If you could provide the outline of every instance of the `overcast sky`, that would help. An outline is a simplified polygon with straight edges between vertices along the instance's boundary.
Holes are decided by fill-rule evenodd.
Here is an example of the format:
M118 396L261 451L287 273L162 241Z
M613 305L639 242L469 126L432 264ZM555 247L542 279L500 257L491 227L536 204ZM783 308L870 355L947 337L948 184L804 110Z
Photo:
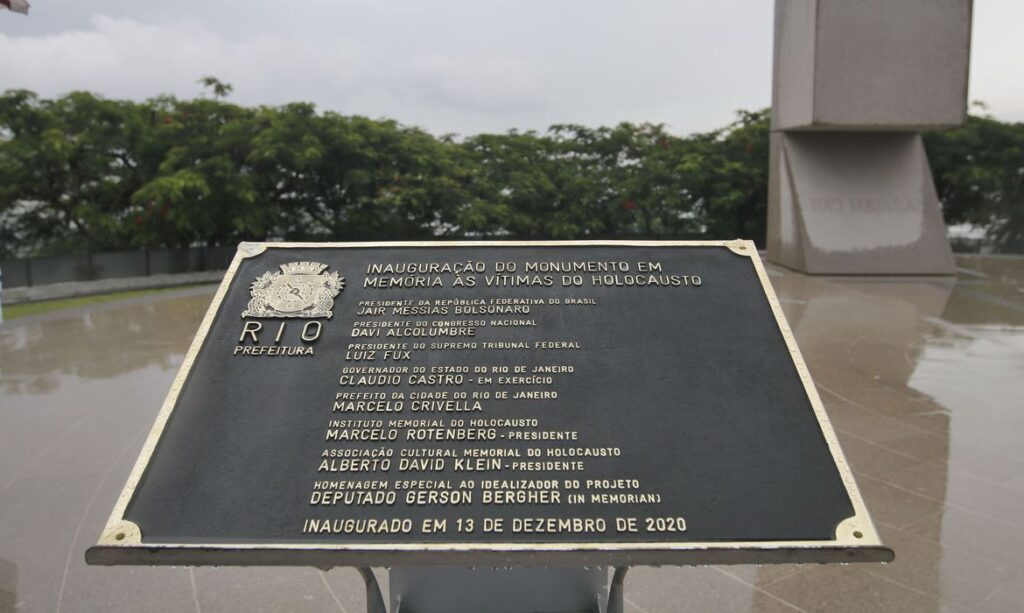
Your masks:
M209 74L234 85L233 101L248 104L279 104L291 101L314 101L320 108L375 117L389 117L439 133L543 129L554 123L609 125L622 121L664 122L677 134L712 129L730 121L736 109L757 109L770 104L772 0L664 0L660 1L492 0L249 0L242 2L183 0L160 2L141 0L32 0L28 18L0 10L0 89L27 88L49 97L84 88L111 97L141 100L163 92L190 98L201 91L196 79ZM969 99L986 101L995 116L1024 122L1024 0L976 0Z

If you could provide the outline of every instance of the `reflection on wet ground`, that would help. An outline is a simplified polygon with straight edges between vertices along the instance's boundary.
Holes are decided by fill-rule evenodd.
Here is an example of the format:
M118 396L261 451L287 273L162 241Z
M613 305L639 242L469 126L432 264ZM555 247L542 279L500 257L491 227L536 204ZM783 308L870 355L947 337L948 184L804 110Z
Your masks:
M769 266L770 274L883 539L898 552L890 565L724 567L635 569L626 580L629 611L1019 611L1024 604L1024 258L963 257L958 279L812 278ZM84 551L98 536L213 292L212 286L10 321L0 326L0 611L264 610L269 611L364 611L363 583L352 569L97 568L84 565Z

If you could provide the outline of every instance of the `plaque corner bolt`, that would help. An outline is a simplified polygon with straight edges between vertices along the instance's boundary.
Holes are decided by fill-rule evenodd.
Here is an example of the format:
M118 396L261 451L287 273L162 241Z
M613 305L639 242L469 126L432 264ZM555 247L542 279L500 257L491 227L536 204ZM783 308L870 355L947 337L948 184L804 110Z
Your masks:
M254 257L263 253L267 248L264 243L248 242L240 242L238 248L238 252L242 259Z
M121 519L108 525L101 536L99 544L119 546L124 545L136 545L141 544L142 537L140 527L133 522Z
M878 538L872 526L868 525L861 521L860 517L856 515L843 520L836 527L835 534L835 538L838 542L860 545L878 541Z
M738 255L746 257L751 257L757 253L756 247L752 241L740 239L734 239L736 240L726 242L725 245L729 250Z

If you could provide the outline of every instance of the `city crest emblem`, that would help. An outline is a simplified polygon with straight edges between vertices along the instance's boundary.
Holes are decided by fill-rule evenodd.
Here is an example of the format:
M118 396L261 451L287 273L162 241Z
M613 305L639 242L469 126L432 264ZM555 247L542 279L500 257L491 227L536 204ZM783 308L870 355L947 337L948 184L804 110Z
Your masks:
M315 318L331 318L334 299L344 287L346 281L337 272L323 273L329 265L319 263L302 261L280 265L280 271L268 271L253 281L250 287L251 297L246 310L242 313L242 317Z

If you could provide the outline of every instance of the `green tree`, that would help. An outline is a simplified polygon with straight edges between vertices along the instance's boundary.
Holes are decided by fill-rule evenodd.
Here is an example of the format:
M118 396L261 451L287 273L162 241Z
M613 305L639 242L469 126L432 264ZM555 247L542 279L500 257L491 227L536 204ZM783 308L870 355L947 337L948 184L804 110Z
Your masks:
M255 111L218 100L200 98L188 101L163 98L152 102L156 117L153 127L153 136L165 153L154 176L133 193L131 212L144 243L184 247L197 243L226 244L245 239L261 239L266 237L270 227L266 207L259 202L254 178L245 165L257 127L254 119Z
M611 128L560 124L543 133L480 134L461 140L386 121L319 111L311 104L298 103L277 107L246 107L226 102L231 86L211 76L199 80L214 95L185 101L164 95L142 103L107 100L81 91L48 101L21 89L0 94L0 256L143 247L227 244L253 239L326 240L409 239L437 237L511 237L541 239L616 237L674 238L689 237L765 239L769 129L768 111L740 112L734 122L722 129L686 136L673 136L661 124L620 124ZM969 222L987 227L1002 250L1024 250L1024 125L971 116L962 128L925 135L926 143L947 223Z
M465 170L459 167L459 151L421 130L405 127L393 121L376 121L361 117L346 117L333 113L317 114L311 104L293 104L277 109L263 109L259 116L260 128L247 161L258 178L259 191L275 213L277 233L284 238L302 240L412 239L451 233L451 227L445 221L464 196Z
M752 239L760 248L765 245L767 221L767 200L769 133L769 109L756 112L739 111L737 120L725 128L693 136L680 164L684 176L681 180L694 193L698 218L704 226L704 233L710 238L720 239L739 238Z
M591 129L576 125L556 126L552 129L562 155L574 160L581 170L582 215L591 220L593 233L606 236L637 236L647 238L670 238L693 234L698 231L698 223L694 220L692 195L680 181L678 161L686 142L667 133L662 125L622 123L613 128Z
M472 161L471 201L458 211L456 223L461 231L470 236L493 237L513 236L524 238L572 238L589 234L597 222L580 215L580 205L584 198L586 178L578 159L560 156L557 145L552 139L539 136L533 132L519 133L514 131L500 135L479 135L466 140L461 146Z
M62 252L123 246L131 242L131 229L126 226L124 214L132 194L144 179L139 172L138 145L144 137L145 112L130 102L108 101L84 92L75 92L56 100L42 100L25 90L12 90L0 95L0 211L4 211L6 236L16 236L24 245L44 245L44 252Z
M985 227L999 251L1019 253L1024 252L1024 123L1004 123L991 117L971 115L962 127L925 134L925 142L939 199L942 203L946 223L969 223Z
M462 145L474 160L473 202L460 211L459 226L472 235L544 238L630 237L663 238L691 237L703 234L717 238L749 237L764 243L766 207L768 138L768 113L742 113L737 121L724 129L681 139L670 134L661 125L624 123L615 127L593 129L577 125L556 125L544 136L532 132L474 136Z
M206 88L210 89L213 93L215 98L219 99L227 97L233 90L233 86L223 82L212 76L203 76L198 82Z

